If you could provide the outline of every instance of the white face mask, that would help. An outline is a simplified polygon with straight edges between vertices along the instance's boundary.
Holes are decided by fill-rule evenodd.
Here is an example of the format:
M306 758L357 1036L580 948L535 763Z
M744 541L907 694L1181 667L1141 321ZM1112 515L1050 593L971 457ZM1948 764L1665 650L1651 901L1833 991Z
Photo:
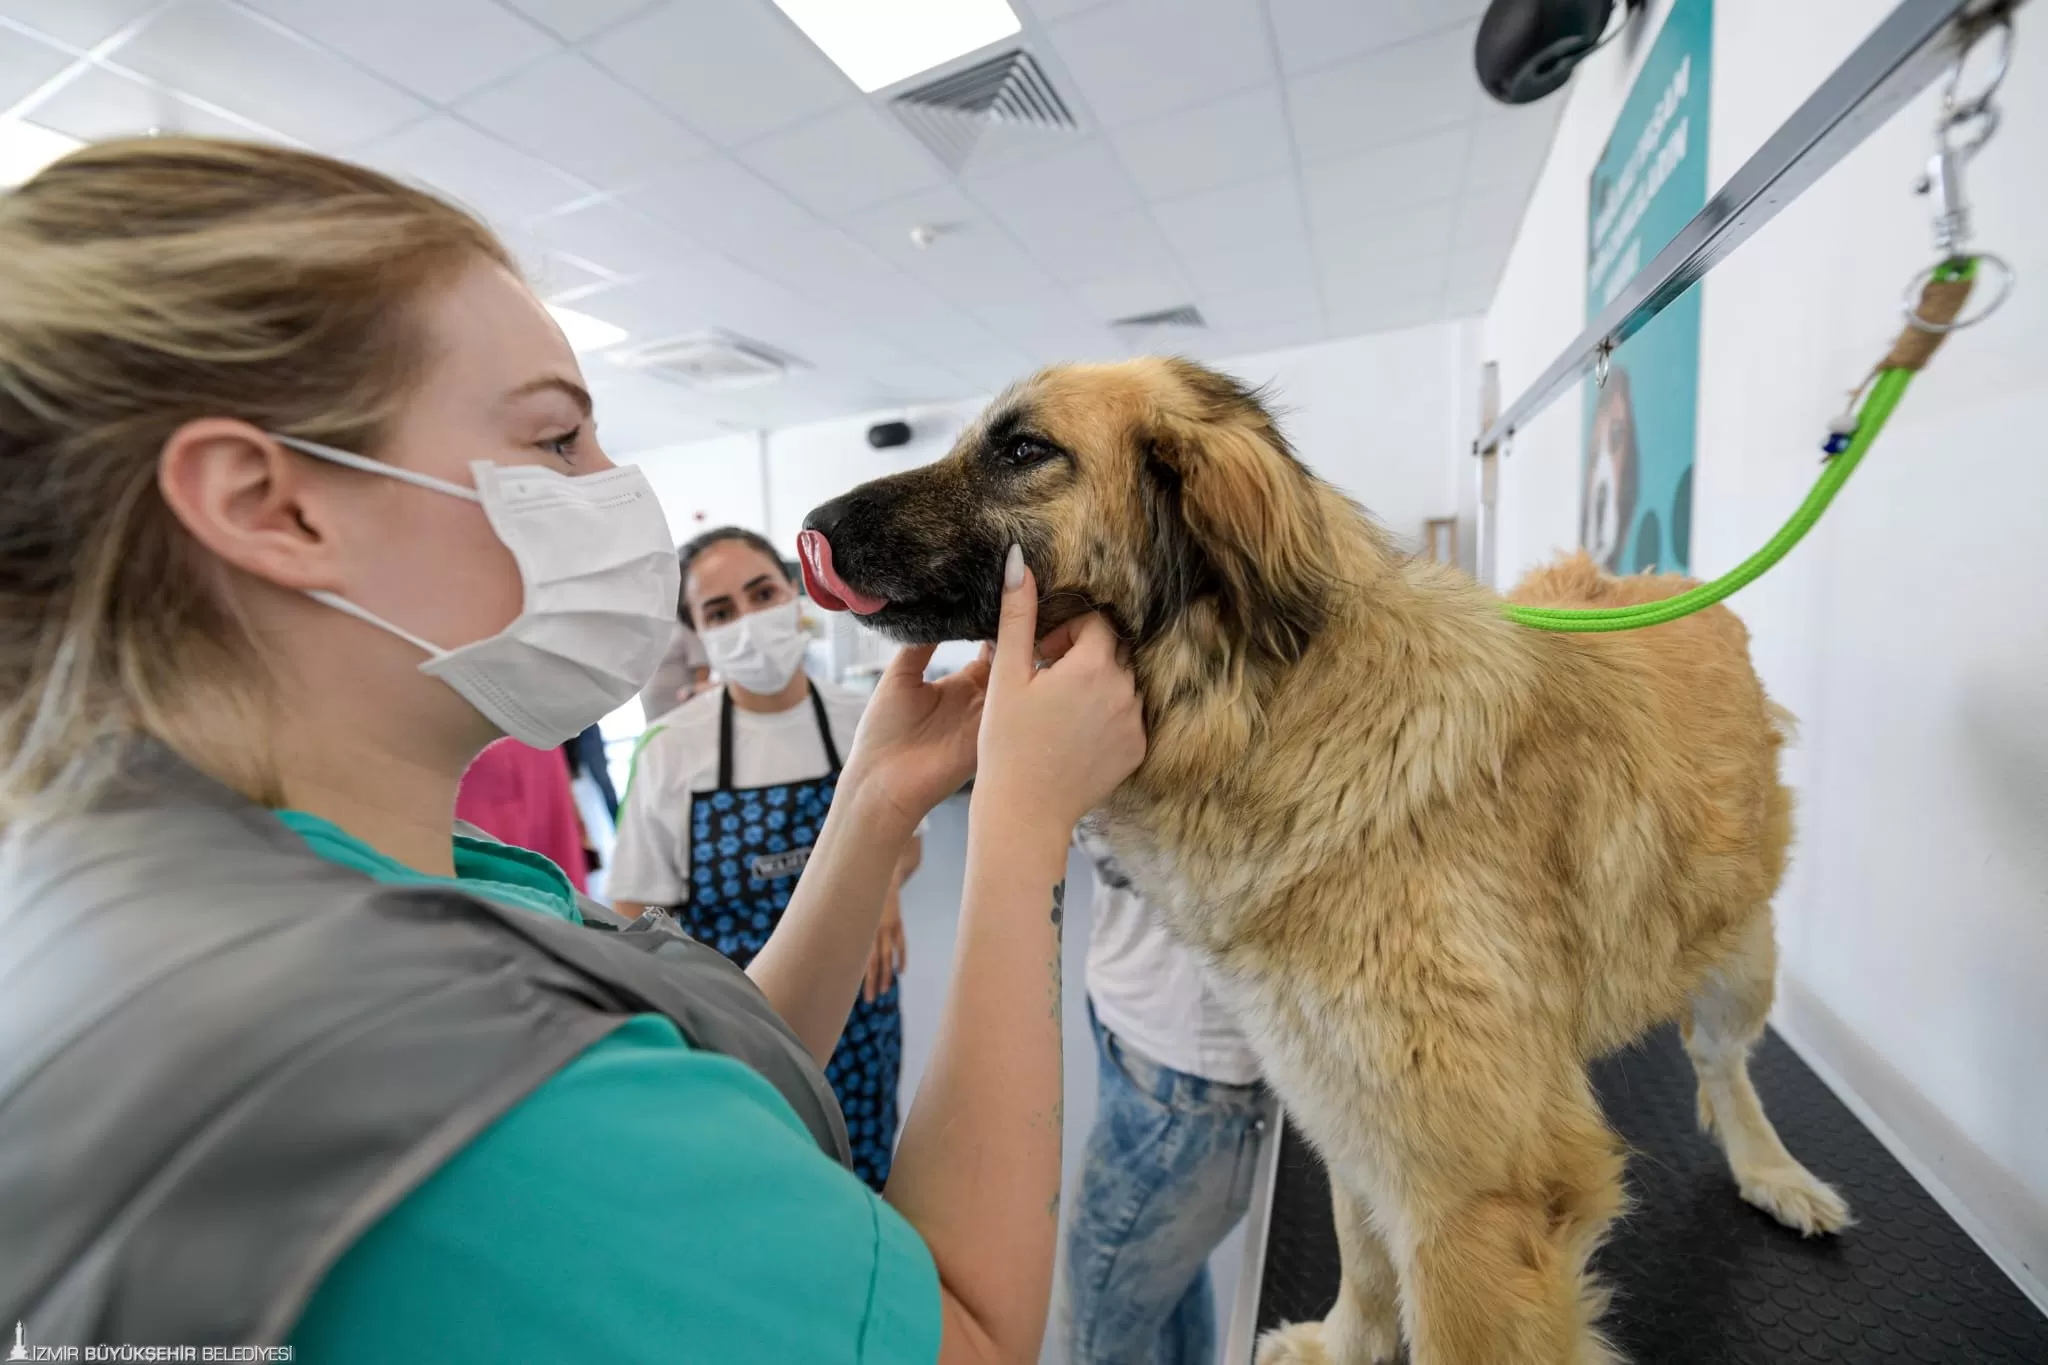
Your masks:
M804 657L806 642L800 628L798 602L794 600L746 614L732 622L698 632L711 666L722 678L750 692L765 695L780 692L795 675Z
M278 441L307 455L480 503L492 529L516 560L523 586L522 611L505 629L468 645L443 650L336 594L314 591L309 596L411 643L429 656L419 670L446 683L507 735L540 749L561 745L641 691L665 656L676 624L679 566L664 514L642 471L632 465L574 478L549 468L472 462L473 489L309 441L276 435Z

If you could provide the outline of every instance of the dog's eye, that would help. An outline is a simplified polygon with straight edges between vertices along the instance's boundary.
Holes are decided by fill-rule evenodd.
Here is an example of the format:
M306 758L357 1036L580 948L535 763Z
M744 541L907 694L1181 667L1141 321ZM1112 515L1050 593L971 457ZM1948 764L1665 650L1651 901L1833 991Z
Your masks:
M1012 436L1003 442L996 453L1000 462L1012 468L1023 468L1055 458L1059 452L1052 444L1038 437L1020 434Z

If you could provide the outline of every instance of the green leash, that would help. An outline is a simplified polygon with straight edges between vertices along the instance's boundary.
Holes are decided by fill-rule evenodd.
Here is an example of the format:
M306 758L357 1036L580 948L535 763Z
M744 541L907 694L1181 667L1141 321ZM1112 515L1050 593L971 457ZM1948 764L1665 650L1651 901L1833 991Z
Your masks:
M1828 459L1818 481L1792 517L1759 550L1728 573L1666 600L1617 608L1559 608L1503 603L1506 617L1526 627L1558 632L1620 632L1667 623L1707 608L1743 588L1772 568L1811 530L1854 471L1896 407L1912 378L1945 333L1910 327L1869 386L1846 446ZM1934 271L1929 286L1963 284L1962 296L1976 273L1976 257L1948 261ZM1891 364L1913 340L1912 358L1919 363ZM1955 310L1960 311L1962 297L1955 298Z

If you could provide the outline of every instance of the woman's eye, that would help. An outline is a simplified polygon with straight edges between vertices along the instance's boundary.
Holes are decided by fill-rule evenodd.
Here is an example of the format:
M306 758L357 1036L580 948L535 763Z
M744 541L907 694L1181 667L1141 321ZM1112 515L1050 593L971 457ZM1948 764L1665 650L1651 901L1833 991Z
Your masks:
M566 461L574 461L577 444L582 434L581 426L561 435L545 438L535 443L541 449Z
M1010 438L1000 449L1000 458L1008 465L1021 468L1054 458L1058 452L1050 443L1033 436L1021 435Z

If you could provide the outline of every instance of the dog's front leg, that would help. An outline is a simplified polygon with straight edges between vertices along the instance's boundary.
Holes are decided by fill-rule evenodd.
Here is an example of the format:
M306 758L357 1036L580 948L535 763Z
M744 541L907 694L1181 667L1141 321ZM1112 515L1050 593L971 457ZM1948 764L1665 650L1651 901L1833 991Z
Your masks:
M1371 1225L1365 1204L1349 1193L1341 1174L1332 1171L1332 1205L1341 1254L1342 1278L1338 1301L1327 1319L1320 1323L1290 1324L1267 1334L1260 1343L1256 1365L1386 1365L1397 1357L1399 1346L1399 1287L1396 1272L1384 1242Z

